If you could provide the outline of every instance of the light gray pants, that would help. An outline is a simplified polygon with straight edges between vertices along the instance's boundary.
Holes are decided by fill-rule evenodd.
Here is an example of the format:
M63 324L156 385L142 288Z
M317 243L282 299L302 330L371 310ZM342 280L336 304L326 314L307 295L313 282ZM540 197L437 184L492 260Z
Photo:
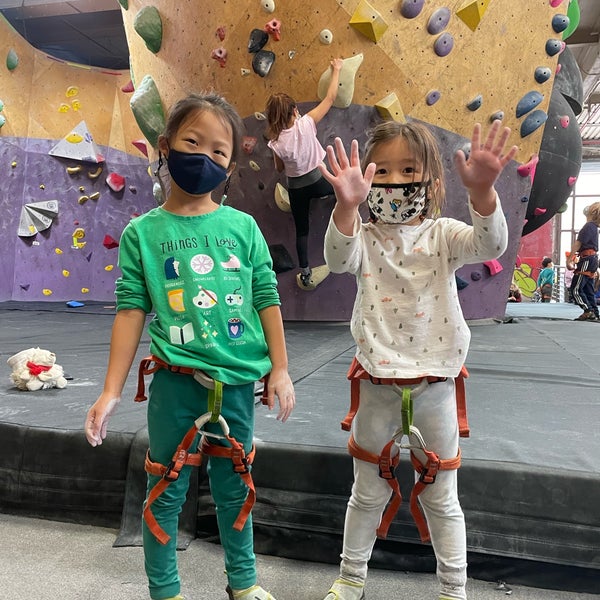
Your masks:
M466 567L466 533L463 513L457 497L457 470L443 470L438 473L435 483L429 485L418 497L426 517L437 562L437 575L444 593L461 600L465 599ZM364 581L367 574L367 566L376 538L376 530L380 523L383 511L391 495L391 487L378 475L378 466L365 461L354 459L354 482L346 513L342 559L340 571L342 576L355 581ZM434 451L443 459L455 458L458 451L458 429L454 380L450 379L444 382L422 385L413 394L413 425L419 429L428 449ZM378 454L401 426L402 397L389 385L375 385L365 379L360 386L360 406L353 423L353 435L358 445L370 452ZM420 461L427 462L422 452L414 451ZM403 450L404 459L409 460L407 451Z

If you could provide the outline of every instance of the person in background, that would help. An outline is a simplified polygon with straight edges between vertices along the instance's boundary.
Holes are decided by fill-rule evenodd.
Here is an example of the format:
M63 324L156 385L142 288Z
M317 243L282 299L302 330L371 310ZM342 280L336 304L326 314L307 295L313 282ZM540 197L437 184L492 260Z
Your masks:
M542 270L541 270L537 280L537 291L539 292L541 299L540 301L544 303L550 303L552 296L552 292L555 278L554 267L552 259L548 257L544 257L542 261Z
M333 59L331 63L332 76L325 97L317 106L304 115L300 115L295 100L285 93L277 93L270 96L266 109L268 146L272 150L276 169L280 172L284 171L287 178L290 206L295 226L296 248L300 271L297 275L297 283L300 289L308 291L316 288L317 283L312 277L308 254L309 217L311 199L333 195L333 188L323 177L318 168L327 154L317 138L317 126L333 105L337 95L340 71L343 64L343 59Z
M513 280L510 285L509 290L507 302L522 302L522 297L521 292L517 284Z

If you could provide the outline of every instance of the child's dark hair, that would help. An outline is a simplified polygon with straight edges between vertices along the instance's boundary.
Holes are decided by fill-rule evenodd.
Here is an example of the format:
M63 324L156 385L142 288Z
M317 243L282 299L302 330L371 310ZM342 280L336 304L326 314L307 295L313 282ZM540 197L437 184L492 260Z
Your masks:
M274 140L278 139L280 133L285 129L289 128L292 121L293 114L297 106L295 100L285 93L277 93L270 96L267 102L266 110L267 126L267 136L269 140Z
M163 134L169 141L174 137L184 121L192 114L196 112L210 111L217 115L223 123L231 128L232 134L232 152L230 163L237 161L241 145L241 137L243 129L243 123L235 108L220 95L211 92L199 94L192 93L176 102L170 110Z
M544 269L545 268L554 261L549 257L544 257L542 261L542 265Z
M428 127L421 123L414 121L402 123L391 120L379 123L372 129L366 142L362 165L363 171L371 161L371 156L376 145L401 136L407 142L409 149L414 156L415 162L422 167L424 181L430 181L427 212L423 217L430 217L435 218L440 216L445 198L444 171L441 159L438 143Z

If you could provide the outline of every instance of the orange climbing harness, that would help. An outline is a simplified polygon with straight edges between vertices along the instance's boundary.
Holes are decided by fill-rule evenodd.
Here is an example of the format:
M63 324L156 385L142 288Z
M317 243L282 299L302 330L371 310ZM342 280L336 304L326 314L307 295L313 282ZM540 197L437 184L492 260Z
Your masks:
M395 469L399 462L398 448L410 449L412 466L420 475L412 490L410 500L410 510L423 542L430 540L427 524L417 502L420 493L429 485L434 484L438 471L458 469L461 463L460 447L456 457L448 459L440 459L436 453L427 449L424 441L418 429L412 425L412 405L405 410L404 401L410 406L410 393L404 394L408 386L415 386L426 380L429 384L447 380L447 378L430 376L408 379L377 378L370 375L354 357L347 376L351 383L351 405L348 413L341 423L343 430L350 431L352 422L359 408L360 388L360 380L368 380L377 385L394 385L403 390L403 426L384 447L380 455L368 451L358 445L351 434L348 443L348 451L354 458L378 465L380 477L387 481L393 493L377 531L378 537L385 539L392 521L402 502L402 497L398 481L395 475ZM464 365L455 381L458 423L460 437L469 437L469 428L467 418L464 379L468 377L468 373ZM406 435L413 436L417 444L401 445L400 440ZM422 451L427 459L424 466L414 454L414 449Z
M150 531L160 543L165 544L171 539L160 526L151 511L151 506L172 482L177 480L184 465L200 466L204 455L230 459L233 464L233 470L238 473L248 488L248 495L233 526L238 531L242 530L255 502L256 494L250 470L255 454L254 444L249 454L245 452L243 446L231 435L226 421L220 414L220 401L217 408L202 415L196 420L177 447L169 464L165 465L151 461L148 450L145 461L145 469L149 474L161 477L149 494L143 510L143 517ZM146 400L144 381L144 376L155 373L159 368L164 368L172 372L194 376L197 381L212 391L217 383L202 371L190 368L169 365L154 355L142 359L138 373L138 387L135 401L140 402ZM207 432L203 428L208 421L219 423L223 435ZM268 375L263 379L264 385L261 400L263 404L267 404ZM206 437L211 437L226 440L230 446L219 445L210 442ZM191 452L192 446L199 433L202 441L198 445L199 452Z

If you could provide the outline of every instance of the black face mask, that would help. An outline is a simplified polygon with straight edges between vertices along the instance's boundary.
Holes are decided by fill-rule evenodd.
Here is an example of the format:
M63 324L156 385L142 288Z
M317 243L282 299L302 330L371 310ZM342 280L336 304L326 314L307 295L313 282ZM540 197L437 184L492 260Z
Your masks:
M223 167L215 162L208 156L204 154L185 153L170 149L167 159L167 164L169 172L174 182L185 192L192 195L201 195L210 192L219 186L227 177L227 170Z

